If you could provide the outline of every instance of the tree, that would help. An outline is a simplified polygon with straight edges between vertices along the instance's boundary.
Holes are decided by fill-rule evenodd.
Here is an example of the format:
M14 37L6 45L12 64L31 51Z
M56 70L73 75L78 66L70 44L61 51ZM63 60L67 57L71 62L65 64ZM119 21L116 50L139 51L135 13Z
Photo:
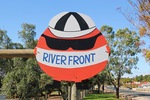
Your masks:
M42 73L40 74L39 85L39 95L42 96L44 95L45 97L43 97L47 99L47 97L46 97L48 93L49 91L48 90L50 89L45 86L50 85L54 82L53 81L52 78L47 75L48 74Z
M35 35L36 37L35 27L36 29L35 25L31 24L24 23L23 25L22 23L22 30L18 32L19 37L22 39L25 44L24 45L26 49L32 49L36 46L37 40L34 40Z
M10 47L11 41L12 40L8 37L7 32L6 30L1 30L0 28L0 49L9 49Z
M30 61L33 59L29 59L26 61L25 62L23 58L14 58L13 61L14 59L13 65L14 67L11 72L8 72L5 76L3 80L3 84L2 88L3 92L4 93L10 98L14 98L18 97L23 100L24 99L28 97L30 97L34 96L38 94L39 85L38 85L40 77L40 73L41 73L37 67L35 63L37 62L35 61Z
M15 98L17 97L23 100L27 98L39 96L37 95L41 93L40 89L45 89L45 85L44 87L41 83L41 79L42 81L43 77L41 77L42 72L39 67L36 60L32 58L12 58L8 59L4 58L5 59L0 60L0 62L2 62L0 67L3 68L2 71L4 72L3 76L4 75L2 82L2 90L5 95L10 98ZM18 33L20 37L24 42L24 47L19 43L11 43L13 42L7 40L10 40L6 34L6 31L1 31L2 34L0 34L0 42L5 44L6 45L2 45L1 48L6 48L6 47L10 49L22 49L24 48L33 49L37 42L34 38L36 34L34 25L25 23L25 24L22 25L22 31ZM45 81L49 82L48 80ZM5 70L3 69L5 68Z
M143 81L148 82L150 82L150 75L146 75L145 74L144 79Z
M91 80L93 85L91 86L97 85L98 87L98 91L96 92L100 93L101 92L100 89L102 85L102 92L104 92L104 85L107 80L107 75L106 77L107 70L106 69L96 75L89 80Z
M142 82L143 80L143 75L139 75L141 76L136 76L135 78L138 82Z
M20 48L23 46L21 44L17 43L13 43L9 37L8 38L7 31L5 30L1 30L0 28L0 49L15 49ZM0 58L0 82L2 82L2 80L4 76L7 72L9 72L13 69L12 64L12 59L10 58L8 59L4 58ZM0 88L2 84L0 83L1 84L0 86Z
M129 15L128 17L127 15L128 20L138 28L139 28L139 32L141 36L146 35L150 36L150 0L137 0L136 2L132 0L128 0L132 7L133 7L134 11L133 13L132 11L132 15L134 16Z
M122 76L126 73L131 73L131 69L134 68L136 68L136 65L138 61L137 53L140 53L141 50L140 50L138 45L136 45L140 42L140 38L136 33L136 32L131 31L127 28L123 29L119 29L116 33L114 32L112 27L104 25L101 29L101 31L105 36L108 42L109 46L111 50L109 60L109 62L107 66L109 79L111 84L113 84L116 90L116 97L119 98L119 92L120 82L121 76Z
M146 36L146 37L150 37L150 0L135 0L137 1L133 0L128 0L128 1L132 7L133 9L131 13L130 11L130 14L125 13L122 11L121 11L123 15L127 18L127 20L133 24L137 29L138 27L139 33L141 36L141 37ZM146 61L150 62L150 49L148 48L146 48L142 50L144 55L146 59ZM148 40L147 42L149 42Z
M136 76L135 79L136 81L141 82L150 82L150 75L139 75L141 76Z
M19 43L13 43L11 39L8 37L7 32L6 30L1 30L0 28L0 49L20 49L24 47Z

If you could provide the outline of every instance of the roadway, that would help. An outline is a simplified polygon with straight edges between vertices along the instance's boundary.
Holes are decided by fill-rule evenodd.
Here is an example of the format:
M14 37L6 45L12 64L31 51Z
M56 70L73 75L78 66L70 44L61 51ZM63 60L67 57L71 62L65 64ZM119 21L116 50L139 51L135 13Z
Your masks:
M132 100L150 100L150 92L134 91L136 90L127 89L126 87L126 89L120 88L120 97L126 100L131 100L132 97ZM116 90L112 87L108 87L105 89L112 91L116 92L114 91Z
M125 89L120 89L120 96L123 96L126 100L126 98L130 98L131 99L132 97L132 100L150 100L150 92L134 91L135 90Z

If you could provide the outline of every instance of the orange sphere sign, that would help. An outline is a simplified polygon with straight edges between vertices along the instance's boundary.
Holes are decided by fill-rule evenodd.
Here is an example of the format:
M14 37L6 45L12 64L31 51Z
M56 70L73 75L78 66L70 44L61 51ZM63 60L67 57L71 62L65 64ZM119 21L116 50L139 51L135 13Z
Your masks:
M62 81L70 81L79 82L83 80L87 79L95 75L104 69L108 61L109 49L109 48L106 41L104 36L102 34L96 27L94 23L90 17L84 14L79 13L75 12L63 12L55 16L50 20L49 25L39 38L37 45L35 48L35 54L39 65L44 72L50 76L55 80Z

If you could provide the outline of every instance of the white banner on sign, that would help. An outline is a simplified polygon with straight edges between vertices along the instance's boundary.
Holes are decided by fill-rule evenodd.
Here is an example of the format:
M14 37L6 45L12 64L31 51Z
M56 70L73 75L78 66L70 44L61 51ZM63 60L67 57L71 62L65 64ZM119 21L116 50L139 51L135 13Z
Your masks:
M104 46L93 50L77 51L67 51L69 52L63 51L47 50L36 47L36 57L37 61L45 65L54 67L63 68L76 68L88 66L94 65L102 62L108 60L108 55L106 47L106 45Z

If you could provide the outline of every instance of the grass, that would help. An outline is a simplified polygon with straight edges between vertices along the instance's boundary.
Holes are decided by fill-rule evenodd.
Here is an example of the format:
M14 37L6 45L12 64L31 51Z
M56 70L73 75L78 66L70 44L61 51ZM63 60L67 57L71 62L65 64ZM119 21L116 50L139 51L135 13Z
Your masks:
M115 94L113 93L103 93L99 94L89 94L82 100L119 100L115 98Z

